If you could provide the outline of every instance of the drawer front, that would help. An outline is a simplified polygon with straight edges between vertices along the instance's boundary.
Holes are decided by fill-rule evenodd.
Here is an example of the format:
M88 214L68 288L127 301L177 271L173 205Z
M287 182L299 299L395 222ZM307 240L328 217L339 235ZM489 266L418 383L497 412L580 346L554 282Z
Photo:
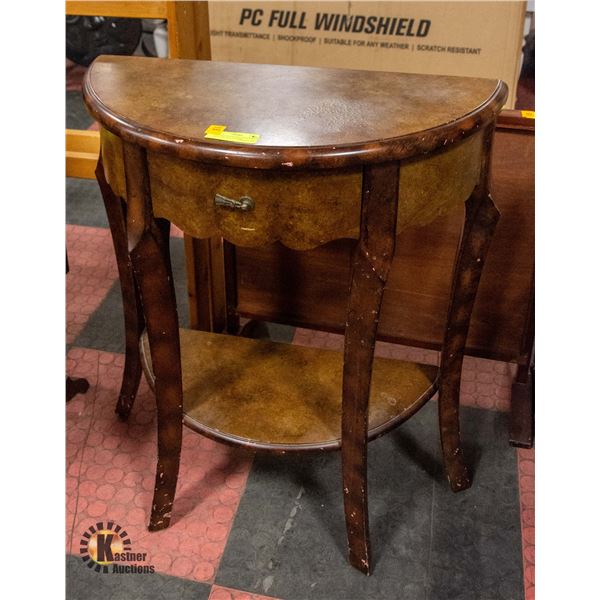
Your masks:
M244 246L257 246L278 241L293 249L309 249L339 238L357 239L359 235L362 176L361 168L339 170L285 171L252 170L209 165L148 152L148 160L154 215L169 220L189 235L199 238L221 236L233 243ZM400 171L397 233L411 226L423 226L464 203L480 178L483 133L479 133L439 154L403 161ZM126 198L121 140L103 129L102 134L102 153L107 180L117 195ZM248 210L225 206L214 201L218 195L238 203L244 198L251 198L252 207Z
M338 238L357 238L359 231L362 174L360 169L338 171L280 172L228 168L191 162L157 154L149 154L149 170L155 215L167 218L187 233L195 237L202 238L219 235L236 244L244 246L255 246L278 241L293 249L309 249ZM248 211L220 205L214 201L217 195L239 202L243 198L251 198L252 206Z

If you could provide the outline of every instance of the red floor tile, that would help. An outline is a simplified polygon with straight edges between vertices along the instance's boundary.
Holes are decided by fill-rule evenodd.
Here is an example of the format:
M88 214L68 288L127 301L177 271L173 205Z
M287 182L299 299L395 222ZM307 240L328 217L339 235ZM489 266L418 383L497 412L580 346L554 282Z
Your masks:
M467 356L464 361L461 390L461 405L504 411L508 411L510 404L510 398L512 382L516 374L516 365L512 364ZM383 342L377 342L375 353L378 356L435 365L439 364L439 353L432 350L416 348ZM306 346L343 350L343 335L307 329L297 328L294 336L293 343Z
M263 596L239 590L213 585L209 598L209 600L277 600L272 597Z
M67 325L66 340L67 344L72 344L85 325L90 316L99 306L118 276L116 261L109 229L71 225L66 225L66 241L69 264L69 272L66 277L66 317ZM171 233L173 237L183 237L183 232L173 225Z
M176 226L177 225L172 224L171 227L170 233L171 237L176 237L183 238L184 233L181 229Z
M118 393L123 364L123 355L73 347L67 355L68 371L73 377L86 377L91 384L87 394L76 396L67 406L67 552L78 555L81 533L98 521L112 520L128 530L136 552L148 552L148 564L154 564L157 572L210 583L216 572L245 485L251 462L248 454L217 443L184 429L183 446L179 479L171 526L164 531L149 533L146 528L152 496L156 455L156 438L154 418L154 397L143 379L129 422L123 424L113 412Z
M525 600L534 600L535 596L535 453L534 449L518 449L519 486L520 490L521 520L525 596Z
M66 339L67 343L72 343L83 328L89 317L98 307L114 282L118 275L111 237L108 229L70 225L66 225L66 242L69 265L69 272L66 277L66 312L67 330Z

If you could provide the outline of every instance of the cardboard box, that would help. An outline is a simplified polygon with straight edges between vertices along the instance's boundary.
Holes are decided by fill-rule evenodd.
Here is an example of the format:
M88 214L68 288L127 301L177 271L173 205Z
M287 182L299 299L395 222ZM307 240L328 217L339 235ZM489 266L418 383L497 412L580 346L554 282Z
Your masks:
M514 108L520 64L526 3L497 1L479 2L209 2L212 60L350 68L388 71L496 78L504 80L509 85L509 96L506 107Z

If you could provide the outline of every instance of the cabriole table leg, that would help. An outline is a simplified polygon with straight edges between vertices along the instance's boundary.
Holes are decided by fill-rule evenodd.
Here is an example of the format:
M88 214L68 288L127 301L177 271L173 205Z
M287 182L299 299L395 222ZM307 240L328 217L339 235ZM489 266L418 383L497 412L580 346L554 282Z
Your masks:
M454 272L450 305L440 367L439 410L439 419L441 440L445 470L451 487L454 492L469 488L471 484L471 478L464 460L460 437L459 412L460 386L463 360L470 320L486 255L499 217L499 213L489 193L478 188L466 202L465 221Z
M124 156L129 214L127 226L128 242L135 277L139 287L147 329L150 351L155 379L155 392L157 407L158 456L153 503L149 526L149 530L160 530L169 526L178 475L182 439L183 397L178 321L173 281L166 237L169 229L154 219L152 212L146 154L140 147L124 143Z
M114 194L106 179L101 154L100 155L95 174L102 194L117 262L123 304L125 331L125 362L122 383L115 411L124 421L129 417L139 386L142 372L142 368L139 350L139 341L145 326L143 313L128 251L127 244L126 216L127 212L126 203Z
M342 464L343 492L350 563L365 574L369 574L372 570L369 535L367 484L367 444L369 396L376 335L382 298L394 251L397 208L399 167L397 163L365 166L363 174L361 229L354 260L345 334L344 351L342 427Z

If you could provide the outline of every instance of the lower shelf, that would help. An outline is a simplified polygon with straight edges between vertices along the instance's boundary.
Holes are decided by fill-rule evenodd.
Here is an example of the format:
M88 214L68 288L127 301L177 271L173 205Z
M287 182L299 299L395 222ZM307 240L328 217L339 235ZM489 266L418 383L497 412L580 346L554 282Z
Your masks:
M214 439L259 450L286 451L335 449L340 447L343 355L339 352L191 330L180 329L184 405L184 423L191 428ZM369 422L369 439L377 437L404 421L425 404L437 390L438 367L388 359L376 358L374 362L370 399ZM147 337L145 333L140 344L144 369L150 385L154 388L154 377Z

